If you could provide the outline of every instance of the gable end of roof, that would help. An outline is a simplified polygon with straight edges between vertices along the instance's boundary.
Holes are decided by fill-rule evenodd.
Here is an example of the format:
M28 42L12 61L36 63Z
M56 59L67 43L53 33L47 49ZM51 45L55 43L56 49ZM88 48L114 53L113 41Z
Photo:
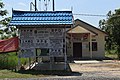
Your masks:
M81 20L80 19L76 19L75 22L78 21L79 21L87 25L92 27L97 30L105 34L105 35L109 35L107 33L103 31L98 28L97 28L94 26Z

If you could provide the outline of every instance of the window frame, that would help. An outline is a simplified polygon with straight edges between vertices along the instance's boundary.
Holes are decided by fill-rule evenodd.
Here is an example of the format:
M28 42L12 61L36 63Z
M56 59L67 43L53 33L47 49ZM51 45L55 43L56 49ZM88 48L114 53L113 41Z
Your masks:
M98 42L94 41L96 42L92 42L92 51L98 51ZM90 41L89 43L89 52L90 50ZM94 46L94 44L95 44L95 45Z

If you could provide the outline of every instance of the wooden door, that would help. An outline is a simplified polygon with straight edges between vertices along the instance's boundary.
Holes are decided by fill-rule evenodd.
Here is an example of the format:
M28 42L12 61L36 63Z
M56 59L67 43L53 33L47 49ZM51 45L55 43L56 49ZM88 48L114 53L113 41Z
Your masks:
M73 43L73 57L76 58L82 58L82 43Z

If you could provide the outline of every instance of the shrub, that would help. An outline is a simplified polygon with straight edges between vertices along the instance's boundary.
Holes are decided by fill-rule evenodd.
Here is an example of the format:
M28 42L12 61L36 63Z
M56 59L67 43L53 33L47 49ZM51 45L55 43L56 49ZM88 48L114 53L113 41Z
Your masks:
M18 57L15 52L11 52L11 53L0 54L0 69L16 69L16 68L18 64ZM26 64L28 60L29 59L23 58L21 60L21 64Z

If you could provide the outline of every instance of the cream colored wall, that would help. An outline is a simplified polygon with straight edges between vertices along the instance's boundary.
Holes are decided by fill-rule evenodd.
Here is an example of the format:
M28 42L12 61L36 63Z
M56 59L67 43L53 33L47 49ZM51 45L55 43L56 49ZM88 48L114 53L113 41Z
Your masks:
M88 29L92 31L93 31L98 34L95 38L97 40L93 42L97 42L97 49L99 50L95 51L92 51L92 55L94 59L95 58L104 59L105 57L105 38L106 34L94 28L83 23L79 21L75 21L77 22L74 24L78 25L83 26ZM89 45L89 42L82 42L82 57L85 58L90 58L90 54L89 47L87 48L85 48L85 45ZM73 50L70 50L72 51L72 55L73 54ZM72 49L73 49L73 45L72 44ZM73 42L74 42L74 41L73 40Z
M101 33L99 33L97 37L96 35L96 40L98 48L97 49L99 50L96 51L91 52L93 53L93 58L105 58L105 35Z
M89 47L89 42L82 42L82 58L90 58L90 54Z

